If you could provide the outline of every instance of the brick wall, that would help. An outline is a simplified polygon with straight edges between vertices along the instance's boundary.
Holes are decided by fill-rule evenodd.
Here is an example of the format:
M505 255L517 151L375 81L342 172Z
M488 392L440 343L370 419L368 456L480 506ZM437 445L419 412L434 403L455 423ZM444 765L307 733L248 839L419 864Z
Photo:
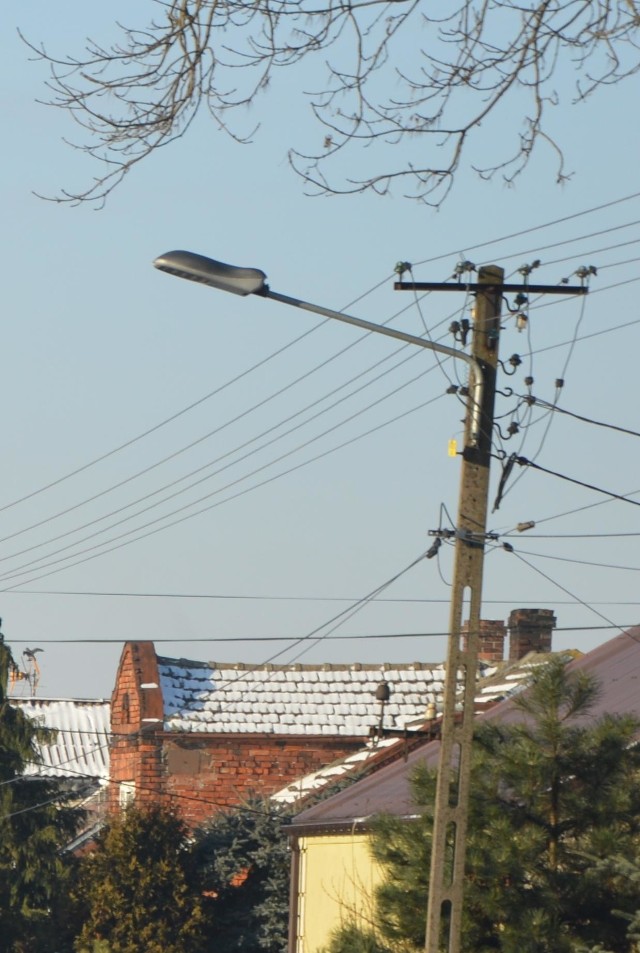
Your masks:
M162 740L163 789L188 823L195 825L219 810L243 803L254 795L267 796L299 778L361 748L364 739L260 735L183 735L178 737L166 734Z

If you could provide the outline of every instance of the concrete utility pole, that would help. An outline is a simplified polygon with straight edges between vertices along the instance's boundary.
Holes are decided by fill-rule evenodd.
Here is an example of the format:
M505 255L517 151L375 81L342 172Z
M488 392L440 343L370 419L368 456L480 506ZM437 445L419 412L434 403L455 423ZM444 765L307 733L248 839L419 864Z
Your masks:
M472 442L471 423L474 415L473 392L468 395L455 548L455 559L452 588L447 663L439 765L437 781L427 920L426 953L437 953L442 948L454 953L459 953L474 711L483 568L499 338L503 270L495 266L480 268L472 333L471 353L483 369L484 383L478 439ZM448 939L441 936L444 915L449 917ZM469 620L466 637L462 636L463 611ZM456 719L456 706L462 692L462 713Z
M473 388L468 393L458 510L440 750L435 802L426 932L426 953L460 953L466 844L482 587L499 340L501 301L507 291L526 296L532 292L544 294L587 294L587 286L505 285L503 268L492 265L480 268L477 283L395 282L395 290L472 292L476 295L475 312L472 328L471 360L480 367L483 377L481 407L477 406ZM576 273L584 281L590 271L583 268ZM464 614L469 621L463 636L462 629ZM524 267L519 272L527 277L532 268Z

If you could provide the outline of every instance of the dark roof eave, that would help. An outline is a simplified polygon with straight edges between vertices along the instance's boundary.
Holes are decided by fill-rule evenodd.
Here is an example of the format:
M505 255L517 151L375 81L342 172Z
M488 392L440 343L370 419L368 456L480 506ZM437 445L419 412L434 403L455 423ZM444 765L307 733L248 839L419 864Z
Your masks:
M342 820L324 821L301 823L292 822L286 826L286 833L296 836L321 836L325 834L350 833L358 832L362 833L370 831L373 827L379 815L372 814L365 817L355 818L346 818ZM400 815L401 819L410 820L418 815L412 814Z
M343 747L347 745L355 745L362 746L369 736L365 734L338 734L334 735L267 732L242 732L205 730L191 730L179 731L157 726L156 736L163 740L177 740L181 742L191 741L196 742L202 739L213 741L228 741L236 743L240 740L250 742L267 740L285 744L294 742L317 743L321 742L325 747Z

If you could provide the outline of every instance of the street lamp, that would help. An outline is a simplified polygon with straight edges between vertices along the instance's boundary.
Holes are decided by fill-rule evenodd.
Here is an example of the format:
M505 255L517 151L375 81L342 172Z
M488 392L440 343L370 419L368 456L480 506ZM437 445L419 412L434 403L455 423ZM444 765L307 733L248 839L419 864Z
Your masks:
M367 331L380 334L439 353L465 361L470 366L471 417L470 442L473 447L477 445L480 429L480 412L483 400L484 381L482 368L476 358L464 352L384 325L380 325L273 291L268 287L266 274L261 269L237 267L188 251L176 250L157 257L153 263L155 267L169 274L242 296L255 295L272 299L276 301L355 326Z
M172 251L155 259L154 266L165 272L235 294L265 297L379 334L465 361L470 369L455 544L455 556L451 592L450 617L431 858L426 937L426 953L437 953L442 947L442 927L446 917L449 925L445 949L450 953L460 953L466 834L468 814L471 756L485 538L500 323L500 307L503 291L503 270L495 266L481 267L478 276L471 354L272 291L267 284L265 273L259 269L238 268L186 251ZM468 605L467 638L462 637L462 613ZM465 286L448 284L445 290L465 290ZM460 686L462 690L462 711L458 711Z
M272 291L267 284L265 273L258 269L234 267L187 251L172 251L155 259L154 266L171 274L239 295L259 295L467 362L470 371L455 539L455 556L451 586L450 618L431 855L425 953L460 953L473 728L484 553L487 531L487 514L499 340L501 302L505 293L532 294L587 294L587 269L579 269L580 286L529 285L524 269L525 283L517 285L504 284L504 269L492 264L479 268L477 283L433 283L399 282L397 290L428 290L473 292L476 300L470 354L383 325L379 325ZM465 638L461 629L466 606L468 624Z

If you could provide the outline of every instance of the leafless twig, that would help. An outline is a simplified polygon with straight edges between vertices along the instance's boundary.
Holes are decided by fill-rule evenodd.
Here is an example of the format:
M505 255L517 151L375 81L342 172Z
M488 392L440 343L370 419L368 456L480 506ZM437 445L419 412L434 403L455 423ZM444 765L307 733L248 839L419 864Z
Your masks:
M313 193L388 192L397 181L405 182L405 194L437 206L443 200L482 126L498 115L511 117L511 135L492 142L494 159L488 164L469 163L485 178L500 174L509 183L524 170L538 144L550 145L558 158L557 179L566 178L562 146L546 125L548 110L562 100L554 85L571 70L575 72L575 102L584 100L601 87L619 83L640 71L639 39L640 9L634 0L440 0L437 4L407 0L151 0L158 14L144 30L119 25L120 41L107 48L89 40L81 57L55 57L43 46L24 40L38 58L50 64L49 103L70 112L83 131L83 140L72 144L100 161L104 171L84 190L62 192L55 201L101 204L130 170L157 149L185 135L197 113L206 108L219 129L239 142L251 141L257 128L245 128L246 107L268 91L274 71L306 62L319 76L319 90L301 94L320 127L321 147L304 152L291 143L289 160ZM347 160L360 170L356 177L341 174ZM376 145L375 150L350 158L359 145Z

